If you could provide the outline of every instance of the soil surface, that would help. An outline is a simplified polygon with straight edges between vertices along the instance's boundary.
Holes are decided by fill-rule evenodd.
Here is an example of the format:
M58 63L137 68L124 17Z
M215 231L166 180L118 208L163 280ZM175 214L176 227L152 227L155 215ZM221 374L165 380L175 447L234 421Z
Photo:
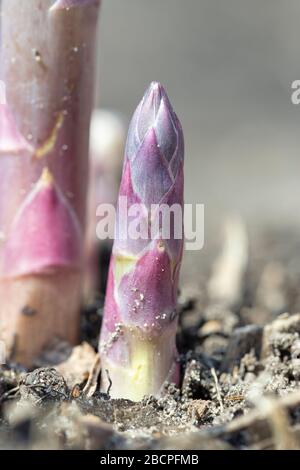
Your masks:
M179 314L178 345L182 375L180 389L166 383L164 396L160 400L147 395L139 404L126 400L115 400L98 391L99 373L96 350L103 309L103 296L82 311L82 344L74 349L63 343L54 343L38 362L34 371L27 371L15 364L7 364L0 369L0 448L41 449L290 449L300 448L300 281L300 238L298 233L268 231L245 242L242 231L233 224L229 226L230 236L207 263L208 271L191 285L186 285L179 294Z

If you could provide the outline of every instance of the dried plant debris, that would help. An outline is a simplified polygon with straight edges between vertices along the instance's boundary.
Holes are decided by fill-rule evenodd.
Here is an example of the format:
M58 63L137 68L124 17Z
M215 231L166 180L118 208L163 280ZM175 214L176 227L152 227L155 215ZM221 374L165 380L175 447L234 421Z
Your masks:
M205 282L197 290L188 286L183 288L179 297L180 322L178 336L178 347L180 354L181 382L178 388L166 382L162 398L146 396L139 402L123 399L111 399L109 386L102 394L99 390L101 360L96 351L97 337L93 335L94 325L101 323L102 307L98 301L86 308L82 316L82 334L86 342L74 348L58 341L40 357L35 370L29 371L12 364L0 368L0 444L1 448L52 449L292 449L300 448L300 312L299 295L295 294L297 284L300 280L300 258L297 272L297 261L290 262L288 257L296 252L291 247L287 250L273 241L268 250L262 242L255 241L257 248L247 267L248 271L242 275L246 293L239 307L213 302L205 294ZM281 313L284 307L295 313ZM275 261L269 260L270 250Z

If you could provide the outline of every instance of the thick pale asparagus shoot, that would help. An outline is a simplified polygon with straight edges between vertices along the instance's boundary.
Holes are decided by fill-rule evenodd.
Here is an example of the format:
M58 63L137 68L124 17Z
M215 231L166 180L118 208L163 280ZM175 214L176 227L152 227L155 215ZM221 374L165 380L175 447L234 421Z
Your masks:
M182 228L183 186L183 168L184 146L182 129L177 117L162 86L154 81L147 90L133 117L130 127L127 141L122 179L119 195L116 225L116 235L110 267L103 323L99 348L102 366L102 389L106 391L109 378L112 382L111 393L112 397L120 397L138 400L147 394L160 395L165 381L177 383L179 376L175 338L177 323L177 314L176 310L178 281L183 249ZM131 218L122 215L125 202L129 213L134 204L140 204L136 222L140 226L147 226L148 237L138 238L132 237L129 229ZM161 223L157 223L159 211L163 207L168 208L174 205L180 210L180 220L170 217L170 237L164 236ZM181 235L177 236L178 228Z
M97 294L105 288L106 273L102 262L106 256L109 256L112 246L114 220L113 214L109 222L111 229L111 238L100 237L97 233L97 220L96 216L98 207L103 204L107 204L116 205L118 196L126 137L126 133L125 120L117 113L110 110L96 109L93 113L91 122L90 141L90 168L88 198L87 225L85 244L85 257L84 290L86 301L94 300Z
M90 116L93 98L94 52L97 18L100 0L3 0L1 12L1 34L0 79L6 86L6 98L0 109L0 284L0 333L13 359L28 365L55 336L73 343L78 340L81 287L82 253L86 206L86 192L88 168L88 148Z

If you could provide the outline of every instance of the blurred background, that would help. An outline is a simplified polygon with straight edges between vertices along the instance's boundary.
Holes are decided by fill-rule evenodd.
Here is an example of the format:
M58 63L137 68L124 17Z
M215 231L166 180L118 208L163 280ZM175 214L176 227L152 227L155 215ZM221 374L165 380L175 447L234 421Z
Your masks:
M299 45L300 37L299 27L300 5L298 0L183 0L104 0L99 32L99 70L97 102L101 107L117 109L129 120L145 89L152 80L159 80L166 88L175 109L182 122L186 141L186 203L205 203L205 249L196 255L204 262L206 252L213 250L213 240L219 232L219 225L227 214L241 214L251 230L268 225L299 226L300 175L299 140L300 107L291 103L291 83L300 77ZM187 253L186 259L194 259L195 253ZM188 272L192 273L189 263Z

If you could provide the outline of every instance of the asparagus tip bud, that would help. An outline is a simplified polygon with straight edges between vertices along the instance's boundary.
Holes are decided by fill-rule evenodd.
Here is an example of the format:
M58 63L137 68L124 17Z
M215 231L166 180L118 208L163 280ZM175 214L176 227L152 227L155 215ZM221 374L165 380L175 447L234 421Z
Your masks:
M175 339L177 323L177 288L183 248L183 237L175 238L175 221L170 222L169 237L163 237L161 226L155 229L155 237L135 238L126 233L123 238L123 221L116 218L116 234L111 262L99 349L102 357L103 369L108 369L112 384L111 393L113 397L128 398L138 400L147 394L160 395L163 383L167 380L178 383L178 365L176 361L177 353ZM148 209L155 205L170 207L176 204L181 210L179 223L182 228L183 190L183 171L184 145L182 128L162 85L157 82L151 82L133 116L128 133L123 174L120 191L119 207L121 203L121 197L126 196L129 204L137 202L143 205L139 220L142 225L150 220L151 230L155 223L154 218L148 216ZM106 385L104 376L102 383L103 391Z

